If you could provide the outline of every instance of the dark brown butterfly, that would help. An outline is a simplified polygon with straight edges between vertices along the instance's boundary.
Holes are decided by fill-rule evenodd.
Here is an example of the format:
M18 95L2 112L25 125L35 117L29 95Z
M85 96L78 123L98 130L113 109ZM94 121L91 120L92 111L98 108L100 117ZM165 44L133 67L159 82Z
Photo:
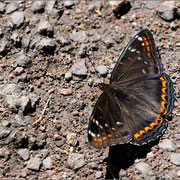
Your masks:
M98 99L90 118L88 132L88 138L90 145L96 148L101 148L112 145L118 144L122 144L130 142L137 145L142 145L156 139L163 134L167 126L166 117L172 112L174 105L173 85L168 75L163 72L163 65L155 46L154 40L150 31L145 29L136 34L127 45L119 58L111 74L110 84L102 84L101 88L103 92Z

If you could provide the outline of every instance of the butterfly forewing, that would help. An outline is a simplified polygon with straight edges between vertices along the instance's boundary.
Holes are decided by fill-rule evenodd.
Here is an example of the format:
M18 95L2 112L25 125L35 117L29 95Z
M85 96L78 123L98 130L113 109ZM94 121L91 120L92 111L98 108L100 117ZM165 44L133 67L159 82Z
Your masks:
M88 135L89 142L93 147L100 148L115 144L122 144L130 141L134 144L141 145L156 139L161 135L162 135L167 125L166 118L172 111L174 106L173 85L167 74L163 73L163 65L156 50L155 44L151 32L148 30L143 30L136 34L128 44L123 52L120 56L116 64L112 73L109 85L106 85L103 93L97 101L89 122Z
M152 35L149 30L143 30L138 33L138 34L134 36L130 42L128 44L119 58L112 73L111 80L109 81L113 84L118 84L122 83L129 84L135 83L141 80L146 78L148 79L157 77L162 73L163 67L163 66L159 58L155 45Z

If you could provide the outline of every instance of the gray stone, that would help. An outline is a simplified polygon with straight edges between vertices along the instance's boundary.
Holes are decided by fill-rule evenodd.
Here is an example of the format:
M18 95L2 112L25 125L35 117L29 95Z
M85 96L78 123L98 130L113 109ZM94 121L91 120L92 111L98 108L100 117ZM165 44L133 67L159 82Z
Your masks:
M43 160L44 159L49 155L49 153L48 149L42 149L41 152Z
M3 13L5 10L5 5L6 7L5 3L0 2L0 13Z
M97 42L101 40L101 36L99 34L95 34L91 39L93 42Z
M82 31L77 32L73 31L70 35L70 38L74 41L80 43L87 43L89 41L89 37L88 37L86 32Z
M29 169L38 171L42 162L41 162L40 158L36 157L34 157L30 159L27 163L27 168Z
M94 4L92 4L88 6L87 11L91 11L92 12L95 8Z
M74 5L74 0L64 0L64 6L68 8L69 8Z
M18 66L27 67L27 66L30 62L29 56L28 58L27 56L22 53L24 52L19 52L21 53L18 53L16 58L15 61L15 66L17 67Z
M144 174L148 174L151 170L150 166L146 163L142 162L140 162L136 164L135 167L140 173Z
M59 34L56 36L56 38L57 42L61 44L61 46L69 45L70 44L70 40L63 36Z
M25 149L22 149L17 152L17 153L22 159L26 161L27 160L29 159L29 151L26 147Z
M6 120L2 120L2 126L4 127L8 127L12 124L10 122Z
M10 37L12 41L13 39L13 43L16 44L20 42L21 40L18 34L19 33L14 32L16 33L13 33L11 37Z
M6 39L2 39L0 45L0 53L4 53L5 52L8 45L8 41Z
M31 26L29 27L36 26L39 21L40 21L38 17L37 16L33 16L30 20L29 25Z
M97 169L98 165L96 162L91 162L88 164L89 166L90 167L93 169Z
M170 159L171 163L172 163L178 166L180 165L180 153L172 153Z
M45 10L48 14L51 14L55 5L56 1L57 0L53 0L49 1L46 1Z
M95 176L97 179L102 177L103 176L103 172L101 171L97 171L95 174Z
M11 14L11 20L14 25L18 27L19 27L23 24L24 20L24 13L22 12L15 12Z
M15 117L16 123L21 126L25 126L25 124L22 119L21 116L22 115L16 114Z
M10 155L11 157L11 152L6 148L2 147L4 148L1 148L0 155L1 159L2 157L6 159L6 160L9 159Z
M54 30L53 29L50 23L48 22L50 21L40 21L38 25L38 30L40 34L49 33L50 33Z
M53 161L51 157L47 157L47 158L43 160L43 166L47 169L52 169Z
M12 2L10 2L6 7L6 13L9 14L17 10L17 8L18 8L16 3Z
M171 2L164 2L159 6L158 11L158 15L163 19L167 21L171 21L174 20L177 10L177 9L173 3L171 5Z
M85 165L84 155L83 154L71 153L70 155L69 153L68 160L68 164L70 167L71 168L75 170L79 169Z
M34 13L44 11L45 5L45 1L34 1L33 5L32 3L31 9Z
M158 7L159 3L159 1L149 0L147 1L146 2L146 8L149 9L153 9Z
M19 99L20 101L21 108L23 113L24 111L24 113L27 112L32 109L30 97L29 99L29 96L23 96Z
M1 127L0 128L0 139L6 138L8 135L9 137L9 135L11 132L11 130Z
M72 77L72 73L71 72L67 72L66 74L65 72L65 78L66 80L70 80Z
M134 10L143 8L142 7L142 2L138 2L136 0L133 4L132 10L133 9ZM146 2L147 4L147 1Z
M0 95L12 95L14 93L18 94L19 92L20 94L20 88L15 84L9 84L5 85L0 85Z
M73 64L69 71L70 72L73 74L81 76L87 75L87 69L85 63L85 62L86 61L82 60L80 61L75 64Z
M86 57L86 56L87 52L86 54L87 47L83 44L82 44L78 52L78 56L81 58Z
M0 95L2 95L6 104L12 111L17 113L20 107L23 113L26 113L31 109L35 107L35 105L39 99L39 97L34 94L24 95L22 95L22 90L15 84L9 84L5 85L0 85Z
M123 169L122 168L119 172L119 176L121 177L125 177L127 174L127 172Z
M103 8L102 7L102 1L94 1L94 6L99 9Z
M176 150L176 146L175 145L172 141L168 139L164 139L164 141L163 139L161 143L159 143L159 147L165 150L170 151L175 151Z
M24 36L21 41L22 47L24 49L28 49L31 39L31 34L27 34L29 35ZM29 60L29 62L30 62L30 61Z
M68 135L67 133L66 139L67 137L67 142L69 145L76 146L78 142L76 133L69 133Z
M56 46L53 40L49 38L46 38L41 40L37 43L37 47L38 49L46 51L47 50L54 50L54 49Z
M97 66L96 69L100 75L106 75L108 72L107 67L104 65L99 65L101 66Z
M108 48L112 47L114 45L114 41L112 37L105 37L103 40L103 41L107 47Z

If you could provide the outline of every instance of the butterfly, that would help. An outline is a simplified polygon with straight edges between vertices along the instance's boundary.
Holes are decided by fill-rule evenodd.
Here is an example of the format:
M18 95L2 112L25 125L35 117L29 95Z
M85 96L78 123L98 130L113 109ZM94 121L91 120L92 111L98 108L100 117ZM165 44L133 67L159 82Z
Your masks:
M173 84L168 75L163 70L163 66L153 38L152 34L148 29L142 30L133 37L127 45L120 56L112 72L109 85L102 83L99 87L103 92L98 99L95 105L91 116L89 120L88 135L88 140L90 145L96 148L101 148L118 144L131 143L135 145L143 145L155 140L165 132L167 125L167 117L171 114L174 107L174 93Z

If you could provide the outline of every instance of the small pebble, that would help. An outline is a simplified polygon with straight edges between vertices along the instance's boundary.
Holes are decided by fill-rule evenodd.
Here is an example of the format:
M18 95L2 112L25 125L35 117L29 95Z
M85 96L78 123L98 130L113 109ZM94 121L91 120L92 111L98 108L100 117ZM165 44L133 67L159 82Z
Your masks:
M47 157L47 158L43 160L43 166L47 169L52 169L53 161L51 157Z
M22 12L15 12L11 14L11 18L12 22L15 26L19 27L23 24L24 20L24 13Z
M17 153L22 159L26 161L27 160L29 159L29 151L26 147L25 149L22 149L17 152Z
M107 74L108 72L108 70L106 66L104 65L99 65L101 66L97 66L96 69L101 76L102 74L102 76Z
M65 72L65 78L66 80L70 80L72 77L72 73L71 72L67 72L66 74Z
M148 174L149 173L151 169L149 165L148 164L143 162L140 162L135 165L135 166L138 171L143 174Z
M103 176L103 172L101 171L97 171L95 175L95 176L97 179L102 177Z
M176 147L172 141L168 139L164 139L163 141L162 139L162 142L158 144L160 148L162 148L163 149L171 152L176 150Z
M69 133L66 138L67 138L67 142L69 145L76 146L78 141L77 142L77 137L75 133Z
M24 70L22 67L17 67L14 71L15 74L18 75L22 74Z
M69 8L74 5L74 0L64 0L64 6L68 8Z
M170 159L172 163L178 166L180 165L180 153L172 153Z
M71 168L75 170L79 169L85 165L84 155L83 154L71 153L70 155L69 153L68 160L68 164Z
M36 157L34 157L30 159L27 163L27 168L29 169L38 171L42 162L41 162L40 158Z
M61 89L59 89L59 93L62 95L68 95L72 94L72 88L65 89L63 88Z

